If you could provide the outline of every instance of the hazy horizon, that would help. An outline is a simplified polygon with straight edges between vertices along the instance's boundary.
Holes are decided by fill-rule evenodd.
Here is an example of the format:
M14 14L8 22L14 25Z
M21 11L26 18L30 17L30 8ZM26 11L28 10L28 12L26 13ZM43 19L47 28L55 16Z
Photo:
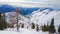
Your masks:
M49 7L56 8L60 8L60 4L59 6L60 1L59 3L60 0L53 0L54 1L50 0L0 0L0 4L6 4L14 6L18 6L19 8L19 6L24 7Z

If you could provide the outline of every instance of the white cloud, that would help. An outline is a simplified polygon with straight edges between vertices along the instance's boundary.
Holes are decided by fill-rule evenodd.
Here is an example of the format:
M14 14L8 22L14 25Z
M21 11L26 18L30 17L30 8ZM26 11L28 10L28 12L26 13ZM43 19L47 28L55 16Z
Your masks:
M16 6L28 7L60 7L60 6L58 6L60 2L59 3L60 0L52 0L54 1L50 0L0 0L0 4L7 4L11 5ZM56 5L57 3L57 6Z

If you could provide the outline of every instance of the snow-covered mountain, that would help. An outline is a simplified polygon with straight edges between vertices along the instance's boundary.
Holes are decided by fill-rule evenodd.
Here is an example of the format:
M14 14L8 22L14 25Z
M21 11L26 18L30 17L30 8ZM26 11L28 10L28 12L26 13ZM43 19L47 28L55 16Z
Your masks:
M55 18L55 23L58 23L57 22L60 24L59 22L58 22L60 20L59 18L58 18L59 20L57 21L56 21L56 17L59 17L60 16L55 16L59 14L60 14L60 11L54 10L50 11L49 9L46 9L42 11L39 10L41 9L38 10L31 13L31 15L30 19L31 17L30 21L35 23L36 24L43 25L50 22L52 18ZM54 24L56 25L58 24L56 24Z
M7 12L9 13L5 13L7 23L16 23L17 21L17 17L16 12ZM19 23L24 23L25 25L26 27L29 22L31 20L27 17L23 15L19 14L18 15L18 23L21 24Z
M21 23L26 23L26 24L34 22L36 24L43 25L47 23L50 23L52 18L55 18L55 25L59 25L60 23L59 24L60 20L59 18L60 16L58 16L60 13L60 11L54 10L50 11L50 9L46 9L42 11L39 9L35 11L34 10L31 14L25 15L27 16L19 14L18 18L19 17L18 19L20 24ZM9 20L11 15L14 17L16 13L14 12L8 12L7 14L6 12L6 18L8 22ZM58 23L57 24L57 22L58 22Z
M58 27L56 27L56 26L60 26L60 11L57 10L52 10L51 12L50 9L46 9L41 11L41 9L38 9L38 10L32 12L32 13L25 16L25 15L18 14L18 24L20 24L20 23L24 23L24 26L25 28L28 27L29 30L27 32L25 31L27 33L27 32L30 32L31 33L31 32L35 32L35 30L33 31L33 30L31 30L31 23L38 24L40 26L51 22L52 18L54 18L54 25L55 25L56 31ZM14 20L13 22L17 21L16 18L17 18L16 12L13 11L13 12L8 12L4 14L6 15L6 19L9 24L10 23L9 20ZM43 33L43 34L46 34L46 32L44 33L40 31L38 32L38 34ZM23 31L26 29L23 29ZM50 32L47 32L47 34ZM32 31L30 32L30 30ZM21 31L21 28L20 31ZM25 34L25 33L22 33ZM35 25L36 26L36 25ZM40 27L39 28L40 28ZM35 28L36 29L36 28ZM7 30L7 29L6 29ZM15 30L15 29L14 29ZM35 34L35 33L34 33ZM36 34L37 34L37 33Z

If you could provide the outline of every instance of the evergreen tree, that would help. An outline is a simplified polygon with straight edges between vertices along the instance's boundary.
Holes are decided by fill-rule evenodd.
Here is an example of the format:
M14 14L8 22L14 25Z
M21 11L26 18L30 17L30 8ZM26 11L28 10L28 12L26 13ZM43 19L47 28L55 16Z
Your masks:
M39 28L37 24L36 29L36 31L39 31Z
M36 24L32 23L32 29L35 29L35 25Z
M7 28L7 24L3 18L2 17L0 13L0 30L5 30L3 29Z
M44 24L44 26L42 26L42 31L48 31L48 26Z
M60 34L60 28L59 26L58 31Z
M47 27L46 31L49 31L49 24L47 22Z
M54 25L54 18L51 20L51 24L49 25Z
M23 23L21 27L24 28L24 24Z
M49 27L49 32L54 33L56 31L54 25L54 17L51 21L51 23Z

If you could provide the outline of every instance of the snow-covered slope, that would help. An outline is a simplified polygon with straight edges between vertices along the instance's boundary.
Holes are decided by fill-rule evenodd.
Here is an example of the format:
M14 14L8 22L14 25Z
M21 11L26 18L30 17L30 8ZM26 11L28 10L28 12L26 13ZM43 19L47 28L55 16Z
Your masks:
M28 16L21 15L20 13L18 17L19 17L18 20L19 20L19 23L26 23L26 24L34 22L35 24L43 25L50 22L52 18L55 18L55 25L59 25L60 24L59 21L60 19L59 18L60 11L54 10L53 11L50 11L49 9L45 9L46 10L40 11L40 9L36 11L33 11L30 16L30 14ZM8 22L9 19L10 19L11 14L13 16L13 19L16 14L15 12L8 12L8 13L6 13L7 18L6 18ZM57 22L58 22L58 23ZM56 24L57 23L57 24Z
M17 20L17 17L16 12L10 12L6 13L6 19L8 23L10 23L14 22L14 24ZM29 22L29 18L23 15L19 14L18 15L18 23L24 23L28 24ZM12 21L13 22L10 21L11 19Z
M55 18L54 22L55 20L55 25L59 25L60 23L59 24L60 21L59 16L60 18L59 14L60 16L60 11L55 10L51 11L48 9L46 9L42 11L40 9L36 11L34 11L32 12L30 16L30 14L27 16L26 16L19 14L18 18L19 17L18 19L20 24L21 23L26 23L27 24L31 22L31 23L34 22L36 24L43 25L47 23L50 23L52 18ZM16 13L14 12L9 12L7 13L6 14L6 18L8 22L10 18L10 14L11 16L12 14L13 18ZM58 23L57 24L57 22L58 22Z
M53 18L55 18L54 22L55 20L55 26L60 26L60 10L59 13Z
M34 22L36 24L43 25L51 21L52 18L56 17L56 14L57 16L60 12L60 11L55 10L51 11L48 10L50 9L48 9L41 11L40 12L40 8L39 10L35 11L31 14L31 22ZM55 21L56 23L56 20Z

